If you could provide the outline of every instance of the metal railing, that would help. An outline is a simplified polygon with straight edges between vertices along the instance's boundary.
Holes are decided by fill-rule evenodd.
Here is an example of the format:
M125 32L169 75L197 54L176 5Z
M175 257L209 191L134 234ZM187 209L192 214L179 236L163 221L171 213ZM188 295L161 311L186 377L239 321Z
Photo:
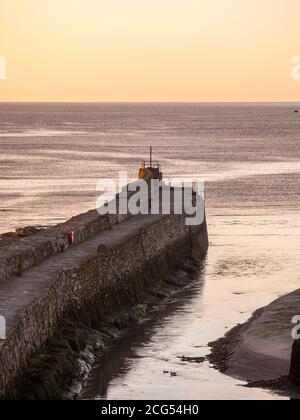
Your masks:
M144 168L151 167L149 168L159 169L160 171L161 166L159 162L160 161L142 161L142 163L141 163Z

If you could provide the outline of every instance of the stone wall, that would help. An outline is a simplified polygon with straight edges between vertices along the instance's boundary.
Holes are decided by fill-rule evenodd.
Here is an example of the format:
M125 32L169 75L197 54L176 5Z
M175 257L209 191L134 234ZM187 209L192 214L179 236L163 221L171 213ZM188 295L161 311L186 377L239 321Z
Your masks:
M183 215L169 215L154 220L137 231L129 232L126 238L110 249L101 246L86 259L67 272L61 272L44 295L37 299L31 307L19 313L13 329L0 350L0 394L1 398L12 394L17 382L25 371L28 365L29 358L43 346L48 338L54 335L63 321L67 319L74 319L96 328L103 322L104 318L115 311L121 306L130 306L141 301L155 280L177 264L180 259L192 254L199 255L208 249L208 240L206 222L200 227L187 227ZM53 228L49 235L49 244L43 248L42 239L36 236L32 245L32 251L35 256L30 263L21 265L25 269L59 250L51 243L52 234L57 244L67 245L65 236L69 230L76 230L77 241L81 241L108 227L108 221L92 213L73 219L64 226ZM7 276L14 270L2 267L2 276ZM119 223L119 219L113 219L111 224ZM43 241L49 233L42 233ZM20 260L26 260L24 251ZM41 245L42 252L37 251Z
M100 217L95 209L87 213L82 214L71 219L67 222L37 233L29 237L22 238L20 237L12 237L7 245L0 247L0 282L14 275L20 275L27 270L39 264L43 261L52 256L64 251L69 247L68 240L68 233L72 230L75 234L75 244L83 242L114 225L126 220L128 216L111 215L109 217Z

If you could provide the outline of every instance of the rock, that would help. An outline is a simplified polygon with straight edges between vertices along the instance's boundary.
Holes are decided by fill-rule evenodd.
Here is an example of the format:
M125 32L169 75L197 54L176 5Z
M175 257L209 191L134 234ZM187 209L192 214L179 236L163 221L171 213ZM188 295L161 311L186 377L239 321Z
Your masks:
M81 359L78 359L79 369L79 377L84 380L87 378L91 370L91 366L88 363Z
M181 361L185 362L196 363L203 363L207 360L206 359L205 357L192 357L180 356L182 357L178 357Z
M78 382L74 382L76 383L72 384L69 391L71 395L74 399L74 397L79 395L81 393L82 389L82 384Z
M107 245L101 244L100 244L97 249L98 254L99 253L106 254L109 252L109 247L105 246Z
M92 353L89 348L86 348L85 350L80 353L81 358L88 364L91 365L93 364L95 360L95 356Z
M16 230L16 235L22 237L27 237L35 234L43 230L42 228L38 228L33 226L28 226L30 227L18 228Z

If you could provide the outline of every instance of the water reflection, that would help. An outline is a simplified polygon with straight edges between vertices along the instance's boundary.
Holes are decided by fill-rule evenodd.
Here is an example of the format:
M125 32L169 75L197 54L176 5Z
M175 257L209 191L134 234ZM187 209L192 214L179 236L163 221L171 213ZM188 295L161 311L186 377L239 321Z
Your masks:
M163 328L168 319L179 313L183 314L186 309L194 298L201 295L204 285L203 265L196 279L192 280L191 284L171 297L167 299L159 306L152 310L148 318L141 323L133 326L123 333L123 335L113 341L107 349L99 355L83 397L92 399L97 398L106 399L108 396L108 389L110 385L116 378L126 375L137 361L143 357L138 353L141 347L145 348L151 345L154 336L159 330ZM162 358L162 363L167 361L167 358ZM163 364L162 369L163 374Z
M270 209L239 209L239 214L229 209L215 210L208 207L209 230L211 245L200 277L177 296L172 297L169 303L153 314L149 320L131 330L112 344L105 354L99 358L84 395L85 398L132 399L281 399L285 398L271 391L244 387L245 382L224 375L212 368L208 362L193 363L179 359L183 355L194 358L207 356L210 351L208 343L222 336L232 327L247 320L255 310L269 303L284 294L299 287L299 271L296 263L299 259L300 235L300 223L296 213L289 211L279 213ZM163 371L176 372L177 377L171 377Z

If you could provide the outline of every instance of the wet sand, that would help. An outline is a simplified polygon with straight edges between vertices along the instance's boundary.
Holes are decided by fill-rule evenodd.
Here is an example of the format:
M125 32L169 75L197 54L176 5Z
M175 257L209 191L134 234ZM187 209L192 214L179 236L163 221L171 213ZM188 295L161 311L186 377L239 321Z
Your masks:
M280 298L263 308L256 311L250 320L244 324L237 326L227 333L225 337L211 343L212 352L209 358L212 364L222 372L237 379L247 381L251 387L255 386L262 387L295 393L288 380L293 342L292 335L292 318L296 315L300 314L300 289L299 289Z

